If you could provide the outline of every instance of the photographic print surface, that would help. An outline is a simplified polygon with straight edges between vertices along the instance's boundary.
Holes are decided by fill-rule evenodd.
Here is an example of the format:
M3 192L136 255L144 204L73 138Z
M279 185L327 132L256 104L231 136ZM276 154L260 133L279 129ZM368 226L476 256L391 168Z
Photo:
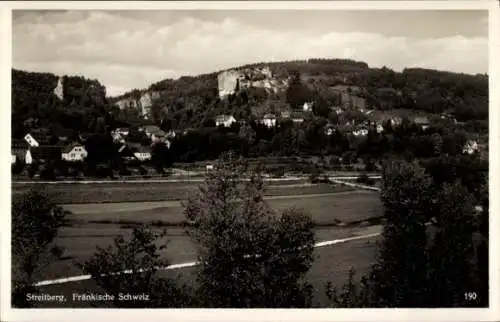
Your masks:
M489 97L488 10L385 10L376 11L322 10L58 10L12 11L11 167L12 175L11 258L11 304L13 308L488 308L489 184Z

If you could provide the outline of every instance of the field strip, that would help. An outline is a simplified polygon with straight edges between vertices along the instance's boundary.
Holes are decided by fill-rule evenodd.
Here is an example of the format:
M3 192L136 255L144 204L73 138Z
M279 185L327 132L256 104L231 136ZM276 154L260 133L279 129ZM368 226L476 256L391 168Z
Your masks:
M81 276L76 276L56 279L52 280L41 281L34 284L36 287L68 283L92 279L92 275L79 275ZM375 237L380 235L380 233L373 233L370 234L340 239L319 242L314 244L314 248L329 246L337 244L344 243L351 241L365 239ZM196 266L200 264L200 262L194 261L184 263L176 264L158 268L158 270L169 270L178 269ZM108 274L103 274L100 276L113 275L131 274L134 272L131 270L126 270L121 272ZM137 272L141 272L145 270L140 270Z
M74 214L78 214L85 213L85 214L100 213L107 211L117 212L146 210L151 209L165 207L181 207L184 200L169 200L165 201L155 201L133 202L107 203L89 203L79 204L75 203L69 204L62 204L61 206L65 209L70 211ZM365 193L369 193L365 190L359 188L358 190L313 194L292 195L270 196L264 196L263 199L267 201L274 200L281 200L303 198L301 199L310 198L324 197Z
M100 183L105 184L120 183L124 184L127 183L182 183L199 182L203 182L206 180L203 178L197 178L195 179L155 179L133 180L79 180L45 181L12 181L12 184L51 184L55 185L60 184L96 184ZM291 181L304 180L306 177L288 177L286 178L263 178L263 182L272 182ZM333 177L329 177L330 180L339 180L337 179L350 180L357 179L359 176L337 176ZM368 178L376 179L380 179L382 176L371 176ZM245 182L251 179L244 179Z
M378 191L382 190L378 187L369 186L356 183L352 183L343 181L338 179L330 178L331 181L338 184L345 185L351 187L359 188L367 190ZM375 177L370 177L373 178Z

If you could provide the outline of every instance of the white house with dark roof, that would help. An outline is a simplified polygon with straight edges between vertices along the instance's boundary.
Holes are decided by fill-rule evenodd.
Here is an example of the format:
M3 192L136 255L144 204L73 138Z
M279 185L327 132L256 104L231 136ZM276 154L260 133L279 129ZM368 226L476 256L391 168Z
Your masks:
M329 123L327 123L324 127L324 131L325 135L330 136L334 134L336 130L335 126L333 124Z
M82 161L86 158L88 154L84 146L79 144L72 144L63 148L61 156L62 160L73 162Z
M428 118L424 116L422 117L415 117L414 119L414 123L419 126L424 130L425 130L430 127L430 122Z
M216 126L218 126L231 127L236 121L236 119L231 115L218 115L215 120Z
M265 114L261 120L261 123L267 127L270 128L276 126L277 119L275 115L271 114Z
M463 148L462 152L466 154L472 154L480 149L477 142L473 140L468 140L470 141L467 141Z
M136 158L140 161L146 161L151 159L152 155L151 156L152 149L148 146L137 145L137 146L132 147L133 154L135 158Z
M304 103L302 108L304 112L307 112L312 111L312 110L314 103L312 102L306 102Z

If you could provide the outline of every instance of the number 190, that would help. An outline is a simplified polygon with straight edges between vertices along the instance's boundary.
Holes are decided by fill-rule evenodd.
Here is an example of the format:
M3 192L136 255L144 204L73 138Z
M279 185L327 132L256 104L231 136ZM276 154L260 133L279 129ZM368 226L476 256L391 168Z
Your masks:
M464 293L465 300L468 301L473 301L477 299L477 295L476 292L466 292L468 293Z

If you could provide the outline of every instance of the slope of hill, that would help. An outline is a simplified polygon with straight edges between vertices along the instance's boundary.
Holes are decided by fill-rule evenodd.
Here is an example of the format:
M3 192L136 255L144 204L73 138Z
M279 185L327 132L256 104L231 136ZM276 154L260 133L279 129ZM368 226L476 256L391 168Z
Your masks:
M105 87L97 80L92 80L77 76L59 76L49 73L39 73L29 72L12 69L12 136L16 138L22 137L30 128L45 127L56 133L69 129L79 132L94 132L104 129L105 124L109 123L110 113L112 107L107 100Z
M231 113L241 118L249 117L253 108L264 105L263 113L270 112L278 112L299 107L305 102L321 100L328 108L350 105L356 108L380 110L405 109L418 110L433 114L448 113L460 120L486 120L488 115L488 75L471 75L416 68L406 69L401 72L395 72L387 68L370 68L366 63L339 59L312 59L307 60L252 64L215 73L191 77L182 77L176 80L168 79L152 85L147 89L132 91L113 99L113 103L121 109L136 109L154 121L166 117L174 120L178 127L196 127L217 114ZM273 109L273 105L280 106Z
M458 121L488 120L488 76L462 74L417 68L406 69L401 72L395 72L387 68L370 68L366 63L343 59L310 59L294 61L251 64L208 74L164 80L153 84L145 89L135 89L118 97L106 98L104 86L95 80L89 80L82 77L57 76L49 73L32 73L16 70L12 70L13 84L13 134L20 135L25 129L24 122L28 119L40 119L41 125L92 131L105 125L110 125L110 118L132 124L144 122L157 123L164 119L172 129L196 128L211 123L217 114L232 114L238 119L248 119L257 116L255 110L259 114L287 112L302 108L303 102L314 102L314 114L327 118L330 113L340 107L347 109L388 111L401 110L438 114L445 113L453 115Z

